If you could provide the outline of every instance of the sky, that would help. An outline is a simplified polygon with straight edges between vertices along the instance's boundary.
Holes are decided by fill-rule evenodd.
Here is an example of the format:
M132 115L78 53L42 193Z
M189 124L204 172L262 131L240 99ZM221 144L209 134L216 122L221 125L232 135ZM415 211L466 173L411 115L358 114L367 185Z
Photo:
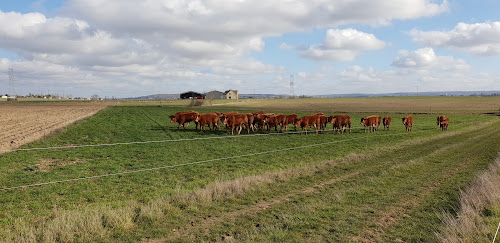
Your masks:
M125 98L154 94L175 94L191 90L199 92L234 89L244 94L291 94L290 81L294 82L293 95L324 95L329 94L443 91L500 91L500 18L498 12L500 1L492 0L403 0L216 0L0 0L0 94L14 92L19 95L34 93L68 95L75 97L88 97L92 96Z

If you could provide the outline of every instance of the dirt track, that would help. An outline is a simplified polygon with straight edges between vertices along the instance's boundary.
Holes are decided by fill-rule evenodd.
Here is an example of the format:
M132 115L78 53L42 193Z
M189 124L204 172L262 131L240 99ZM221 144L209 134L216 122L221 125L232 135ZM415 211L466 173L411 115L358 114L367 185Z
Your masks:
M96 113L107 106L106 104L82 104L78 103L72 104L21 104L0 104L0 153L5 152L1 150L8 150L17 148L24 144L37 140L45 136L50 134L59 129L90 116Z

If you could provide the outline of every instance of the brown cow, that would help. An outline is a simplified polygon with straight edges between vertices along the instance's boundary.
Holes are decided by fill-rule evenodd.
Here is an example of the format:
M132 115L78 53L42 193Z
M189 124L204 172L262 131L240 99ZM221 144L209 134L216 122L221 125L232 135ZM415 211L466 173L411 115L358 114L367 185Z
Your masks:
M339 133L341 129L343 135L347 127L349 127L349 133L351 133L351 117L347 115L334 115L336 116L331 116L329 117L330 123L332 123L334 131L337 130L337 133Z
M295 123L298 118L298 117L294 112L293 114L285 115L285 120L283 125L285 129L285 131L287 131L287 127L289 124L293 124L294 126L294 131L296 131L297 130L295 124Z
M405 116L407 117L403 117L402 120L403 124L405 125L406 131L411 131L412 129L412 125L413 127L414 120L413 116Z
M378 122L378 120L376 116L368 116L370 117L362 118L361 119L361 124L364 125L365 130L365 134L367 129L368 128L370 132L374 131L375 133Z
M383 123L384 129L385 131L387 127L387 131L389 131L390 126L392 119L391 117L387 116L386 115L383 119Z
M285 121L286 117L282 114L275 114L277 115L272 115L268 117L265 120L266 125L267 123L267 129L270 133L271 128L274 127L276 132L278 132L277 127L280 126L280 132L284 131L283 130L283 125Z
M297 120L296 124L294 125L299 126L303 129L301 134L303 134L304 130L307 136L307 129L309 126L313 126L315 129L316 134L318 134L318 130L317 130L319 122L319 116L317 115L311 115L307 116L304 116Z
M231 127L231 134L234 135L234 128L238 126L239 128L238 133L239 135L242 129L242 126L246 126L247 128L247 132L249 135L250 129L250 127L248 123L248 118L246 114L228 114L227 116L223 116L223 123L226 124L226 128Z
M199 123L200 125L200 130L204 131L205 133L205 125L209 124L208 125L210 130L214 130L218 127L219 119L218 115L215 113L204 113L206 114L201 114L196 117L195 121ZM211 126L212 124L212 128Z
M267 119L272 116L276 114L273 113L267 113L263 114L260 114L254 115L254 123L257 128L261 131L262 131L265 129L267 130L267 128L264 128L267 126Z
M445 116L438 116L437 119L437 124L438 128L441 128L441 123L444 119L445 118L447 117Z
M263 131L265 124L265 120L266 120L268 116L265 114L254 114L254 126L258 129L262 131Z
M245 113L246 117L247 115L248 120L248 124L254 133L255 130L254 125L254 123L255 117L253 113Z
M446 117L443 117L443 118L440 123L440 127L444 132L446 129L446 132L450 121L450 119Z
M200 114L196 111L192 110L188 111L180 111L174 114L173 116L176 116L183 113L193 113ZM198 127L198 122L195 121L194 124L195 122L195 129L199 128ZM186 126L187 126L190 124L188 123ZM171 118L170 115L169 117ZM175 122L174 120L173 122Z
M377 131L379 127L381 122L382 122L382 118L379 116L371 116L376 118L376 129Z
M230 111L232 112L228 112L220 113L219 116L220 120L223 121L224 121L225 118L230 115L235 114L239 114L238 112ZM228 126L226 123L226 132L228 132Z
M319 112L317 115L319 118L318 124L319 126L319 130L324 131L326 128L327 123L329 120L330 119L323 114L325 113L322 113L322 116Z
M181 124L184 130L187 125L188 126L191 121L195 121L196 118L199 113L195 111L189 111L185 112L178 112L175 114L168 117L170 118L172 123L178 122L179 124L178 128L179 130L181 126ZM196 121L195 123L197 128L198 123ZM186 125L185 124L185 123L189 123Z
M178 112L173 115L169 116L170 120L170 122L178 122L179 124L178 129L182 127L185 130L188 125L189 127L189 123L196 120L196 116L200 115L199 114L199 113L195 111L193 112L190 111L186 112ZM198 123L196 122L195 121L196 127L198 127ZM188 123L187 124L187 125L184 124Z

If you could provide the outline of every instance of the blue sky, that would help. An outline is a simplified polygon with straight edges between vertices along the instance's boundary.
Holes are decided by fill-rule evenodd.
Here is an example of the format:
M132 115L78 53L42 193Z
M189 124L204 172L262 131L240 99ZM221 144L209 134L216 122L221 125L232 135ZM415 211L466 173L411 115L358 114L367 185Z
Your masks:
M9 92L7 69L11 67L15 70L15 89L18 94L47 93L88 97L94 94L102 96L131 97L160 93L178 93L190 90L200 91L236 89L243 93L262 93L289 94L289 75L294 74L295 94L317 95L321 94L415 92L418 86L419 91L467 91L500 90L500 80L497 65L500 60L500 19L495 11L500 9L500 2L491 0L463 1L409 0L403 5L397 0L343 1L256 0L250 1L180 0L162 1L106 0L19 0L0 2L0 78L0 94Z

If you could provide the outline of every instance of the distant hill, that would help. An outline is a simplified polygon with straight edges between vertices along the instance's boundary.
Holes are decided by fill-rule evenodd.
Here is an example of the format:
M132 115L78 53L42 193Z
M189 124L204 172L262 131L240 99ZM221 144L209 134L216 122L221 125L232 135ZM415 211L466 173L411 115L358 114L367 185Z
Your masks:
M341 94L336 94L314 95L308 97L320 98L321 97L329 98L348 97L373 97L396 96L483 96L500 95L500 91L441 91L437 92L418 92L420 93L412 92L386 93L376 94L361 93ZM179 99L181 94L156 94L150 95L137 97L133 98L124 98L130 100L162 100ZM239 96L241 99L254 98L260 99L267 98L272 98L289 97L289 95L283 94L240 94Z
M356 93L350 94L339 94L317 95L313 95L313 97L324 97L328 98L345 97L374 97L397 96L483 96L500 95L500 91L441 91L437 92L405 92L393 93L371 94Z
M143 96L131 98L126 98L124 99L131 100L167 100L176 99L180 99L180 94L155 94L151 95Z

